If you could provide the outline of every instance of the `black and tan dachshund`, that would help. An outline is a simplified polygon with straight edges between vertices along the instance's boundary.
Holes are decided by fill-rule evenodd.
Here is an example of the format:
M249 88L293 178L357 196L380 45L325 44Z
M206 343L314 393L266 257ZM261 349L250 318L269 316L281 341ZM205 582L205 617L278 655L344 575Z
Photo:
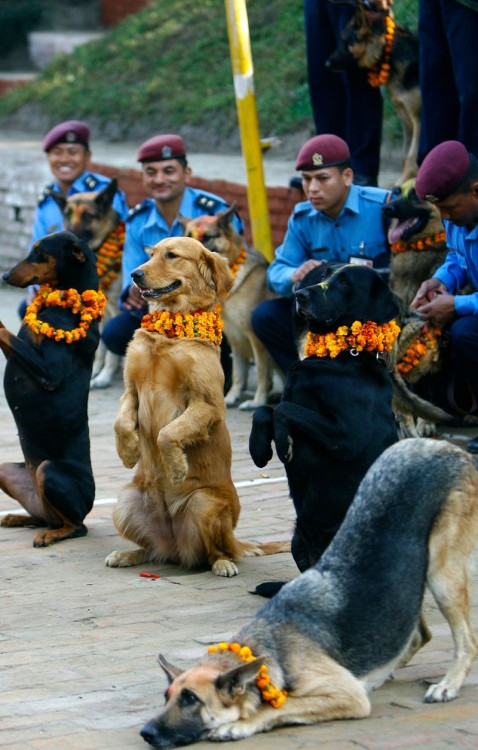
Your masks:
M2 526L31 526L44 527L35 534L34 547L43 547L68 538L83 536L88 532L83 520L93 506L95 487L91 464L87 406L92 365L99 338L98 319L104 306L104 295L98 292L98 279L95 256L86 244L70 232L63 231L48 235L35 243L28 256L2 276L7 283L17 287L40 285L39 296L25 318L17 337L0 323L0 346L7 359L4 380L5 395L17 425L24 461L20 463L4 463L0 465L0 488L22 505L29 515L9 514L2 521ZM77 307L73 310L70 305L76 300Z
M300 572L306 570L317 562L337 532L351 503L360 482L376 458L398 438L392 406L392 384L386 364L380 354L348 346L336 355L317 356L313 354L294 364L289 370L281 402L274 408L265 406L255 410L250 438L250 453L257 467L264 467L272 456L272 440L286 470L290 493L296 512L296 523L292 541L292 554ZM357 321L362 324L370 321L380 326L390 323L398 314L397 304L387 285L373 269L356 264L328 267L326 279L296 291L296 308L312 334L333 336L342 327L351 327ZM266 583L258 586L255 592L265 596L273 595L282 584ZM320 267L307 276L321 278L322 271Z

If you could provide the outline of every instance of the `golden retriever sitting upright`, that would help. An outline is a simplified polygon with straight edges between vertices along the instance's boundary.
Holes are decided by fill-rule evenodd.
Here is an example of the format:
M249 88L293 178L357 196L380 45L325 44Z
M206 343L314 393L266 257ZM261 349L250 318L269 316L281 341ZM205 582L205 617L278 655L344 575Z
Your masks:
M110 553L105 565L116 567L136 565L148 561L170 561L189 567L209 565L216 575L233 576L239 573L235 562L242 557L277 553L290 549L289 543L254 544L237 540L233 533L240 511L239 499L231 478L231 448L229 434L225 424L224 381L219 355L222 321L215 308L232 286L233 279L225 259L206 249L199 241L188 238L167 238L153 247L151 259L131 273L133 280L151 307L128 347L125 366L125 388L115 426L118 454L127 468L136 467L135 477L122 493L114 514L114 523L121 534L139 546L136 550Z

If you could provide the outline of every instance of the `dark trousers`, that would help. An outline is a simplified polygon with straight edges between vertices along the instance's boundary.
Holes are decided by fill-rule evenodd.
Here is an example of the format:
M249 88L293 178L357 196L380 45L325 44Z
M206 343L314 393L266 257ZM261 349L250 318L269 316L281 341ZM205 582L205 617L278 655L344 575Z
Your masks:
M377 178L379 170L383 102L379 88L373 88L368 84L366 71L359 69L344 73L334 73L325 68L325 62L336 48L344 27L355 12L354 3L342 3L329 0L304 0L305 34L309 87L316 134L331 133L343 138L348 144L351 152L352 169L358 174Z
M293 298L278 298L260 303L252 312L251 319L252 327L256 335L264 345L278 367L286 374L290 366L298 359L298 355L294 340L294 335L292 318L293 312Z
M474 402L478 405L478 315L473 316L466 316L458 318L451 326L449 330L451 343L452 355L452 366L456 373L469 384L474 397Z
M445 140L459 140L478 158L478 2L476 11L466 7L456 0L419 0L420 81L422 102L421 135L418 158L419 164L430 150Z

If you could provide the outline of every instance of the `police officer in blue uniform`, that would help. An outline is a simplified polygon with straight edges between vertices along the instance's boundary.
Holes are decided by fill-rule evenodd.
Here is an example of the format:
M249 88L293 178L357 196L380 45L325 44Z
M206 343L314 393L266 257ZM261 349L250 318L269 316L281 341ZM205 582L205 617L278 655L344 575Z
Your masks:
M44 139L43 148L47 156L51 170L55 180L43 190L39 198L34 221L32 236L32 243L47 234L63 230L63 217L61 209L53 196L58 193L66 196L81 192L89 192L103 190L109 183L111 178L89 171L87 167L91 157L91 152L89 147L90 131L88 124L77 120L70 120L58 124L47 133ZM124 194L118 190L114 198L113 206L124 221L127 217L128 209Z
M102 336L106 347L116 354L123 355L147 308L138 290L131 282L131 272L150 258L145 248L152 247L164 238L183 235L183 227L177 217L196 218L205 214L214 215L230 207L226 201L214 194L188 186L191 170L187 163L185 143L179 135L165 134L150 138L139 147L137 159L142 165L143 185L149 197L130 210L126 225L126 234L122 261L123 287L120 304L122 312L106 324ZM231 367L228 344L223 340L221 359L226 378L230 376ZM242 221L236 216L234 220L235 226L239 233L243 231Z
M347 143L333 134L324 134L308 140L299 151L295 167L301 171L303 187L307 200L297 204L289 221L283 244L277 249L274 260L268 268L268 286L281 297L258 304L252 314L252 327L284 374L299 356L295 346L292 321L294 285L301 281L309 271L326 261L366 264L377 269L387 270L389 265L389 249L382 214L382 207L390 195L388 191L374 187L363 187L353 184L354 173L350 165L350 153Z
M89 171L88 166L91 156L89 144L90 130L86 122L75 120L70 120L58 124L49 131L44 138L43 149L47 156L51 171L55 179L53 183L45 187L39 197L36 209L32 233L32 244L48 234L62 230L64 226L62 210L53 195L69 196L75 193L101 191L112 181L106 176ZM114 197L113 206L123 220L127 220L128 208L124 193L118 190ZM29 287L28 299L20 304L18 310L20 317L24 317L26 306L35 294L35 287Z

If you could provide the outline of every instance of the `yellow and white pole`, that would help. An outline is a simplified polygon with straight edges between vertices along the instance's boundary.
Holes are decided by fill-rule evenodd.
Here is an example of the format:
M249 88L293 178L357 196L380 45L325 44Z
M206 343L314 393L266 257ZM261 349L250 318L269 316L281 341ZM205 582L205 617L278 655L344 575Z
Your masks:
M242 149L246 166L248 202L253 244L270 262L273 258L273 249L264 176L258 119L254 89L253 68L249 34L246 0L225 0L226 15L239 125Z

